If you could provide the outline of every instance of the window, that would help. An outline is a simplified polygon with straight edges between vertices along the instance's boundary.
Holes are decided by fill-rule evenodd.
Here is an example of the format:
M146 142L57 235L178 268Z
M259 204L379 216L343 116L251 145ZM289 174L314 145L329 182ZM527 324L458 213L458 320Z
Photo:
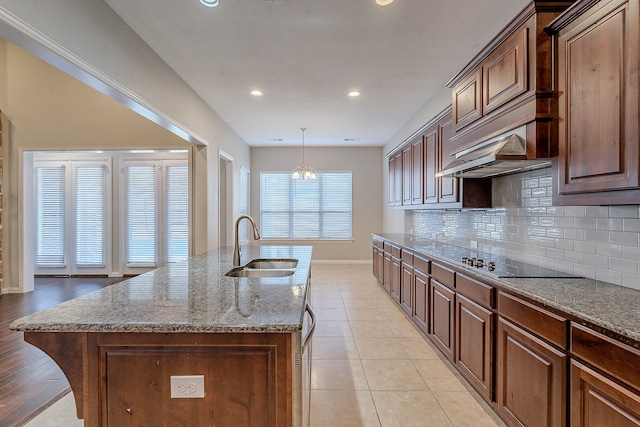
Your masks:
M74 166L75 178L75 248L76 266L104 267L105 263L105 244L104 240L106 188L107 168L103 165L93 166Z
M65 166L60 166L35 167L35 216L36 252L35 261L37 266L46 267L65 267L65 217L64 213L65 207Z
M352 236L352 172L329 172L317 173L317 179L299 180L291 179L291 172L261 172L260 214L260 223L262 238L281 239L351 240Z

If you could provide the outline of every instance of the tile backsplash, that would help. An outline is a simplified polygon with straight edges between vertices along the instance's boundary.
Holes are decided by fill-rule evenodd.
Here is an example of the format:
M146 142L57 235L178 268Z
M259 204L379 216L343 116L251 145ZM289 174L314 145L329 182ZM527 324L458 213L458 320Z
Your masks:
M454 244L493 253L543 267L617 284L640 290L640 210L638 205L614 206L552 206L551 167L493 179L493 208L478 210L406 210L405 215L405 232Z

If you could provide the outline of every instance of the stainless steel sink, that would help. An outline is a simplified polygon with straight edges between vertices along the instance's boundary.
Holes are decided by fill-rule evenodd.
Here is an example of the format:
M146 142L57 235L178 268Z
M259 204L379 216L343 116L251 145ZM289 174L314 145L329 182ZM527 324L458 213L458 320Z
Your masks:
M295 269L298 263L298 259L255 259L248 262L244 267L251 269Z
M294 269L274 269L276 268L261 269L241 267L237 267L227 272L224 276L233 277L246 277L251 278L274 277L284 277L293 275L295 271Z
M243 266L234 268L226 273L225 276L232 277L247 277L251 278L274 277L284 277L293 275L295 273L295 269L298 263L298 259L262 258L258 258L250 261Z

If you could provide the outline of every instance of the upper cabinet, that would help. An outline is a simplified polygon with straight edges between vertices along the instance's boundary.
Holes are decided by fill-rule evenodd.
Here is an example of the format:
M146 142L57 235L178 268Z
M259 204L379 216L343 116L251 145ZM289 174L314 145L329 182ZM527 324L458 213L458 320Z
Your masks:
M435 176L449 161L452 148L450 138L453 133L453 123L451 109L447 108L433 119L406 142L389 155L389 206L426 209L433 208L484 208L491 207L491 180L467 179L440 177Z
M548 24L574 2L541 0L532 1L446 85L452 89L452 105L454 133L451 137L452 154L468 151L492 139L522 127L526 127L526 160L548 158L553 154L553 134L555 114L555 94L553 84L553 67L554 63L552 39L544 30Z
M639 63L638 46L640 17L638 0L583 0L578 2L549 26L548 30L556 36L558 59L557 79L559 120L558 125L558 156L554 164L554 205L603 205L640 203L638 120L639 108L638 73Z

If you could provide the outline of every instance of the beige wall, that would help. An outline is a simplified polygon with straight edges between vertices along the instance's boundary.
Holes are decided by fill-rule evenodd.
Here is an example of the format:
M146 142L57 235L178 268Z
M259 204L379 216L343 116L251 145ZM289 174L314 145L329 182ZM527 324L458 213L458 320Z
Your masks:
M314 260L371 260L371 232L380 232L382 225L382 214L380 207L382 200L382 174L379 166L383 155L381 147L348 148L344 147L306 147L305 152L305 162L317 171L352 171L353 199L353 242L329 242L313 241L314 251ZM259 222L260 171L291 171L301 163L301 147L269 147L265 148L251 148L251 196L250 209L253 217Z

